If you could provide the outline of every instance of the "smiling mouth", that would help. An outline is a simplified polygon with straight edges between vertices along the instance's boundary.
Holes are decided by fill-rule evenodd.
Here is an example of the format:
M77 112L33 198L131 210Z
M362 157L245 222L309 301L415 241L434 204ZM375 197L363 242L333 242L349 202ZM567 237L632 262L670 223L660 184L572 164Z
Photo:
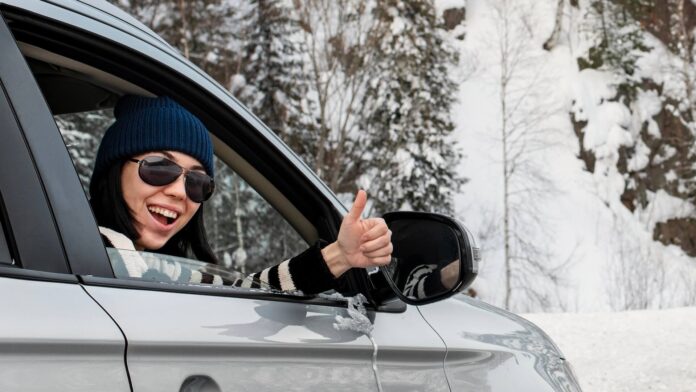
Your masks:
M178 217L178 213L161 207L153 206L148 206L148 210L151 214L155 220L164 225L170 225L175 222Z

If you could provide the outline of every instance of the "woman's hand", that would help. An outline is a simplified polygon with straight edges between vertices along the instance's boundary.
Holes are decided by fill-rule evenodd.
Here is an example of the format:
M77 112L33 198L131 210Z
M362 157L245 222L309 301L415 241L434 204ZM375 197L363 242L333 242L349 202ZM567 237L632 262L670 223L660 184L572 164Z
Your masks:
M361 219L361 215L366 205L367 197L365 191L359 189L351 210L343 219L339 232L337 241L322 249L322 255L334 277L338 277L351 268L362 268L387 265L391 260L391 255L393 248L391 241L391 232L382 218L375 218Z

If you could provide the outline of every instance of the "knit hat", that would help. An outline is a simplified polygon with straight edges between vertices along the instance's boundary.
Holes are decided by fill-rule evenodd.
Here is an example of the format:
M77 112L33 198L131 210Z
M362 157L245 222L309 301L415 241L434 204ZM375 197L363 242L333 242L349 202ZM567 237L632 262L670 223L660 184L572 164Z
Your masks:
M213 151L212 142L204 125L201 121L172 99L168 97L159 97L153 98L131 95L127 95L120 98L115 107L114 112L116 120L107 130L98 149L92 180L106 173L111 165L124 159L149 151L173 150L187 154L197 159L204 167L209 176L214 176Z

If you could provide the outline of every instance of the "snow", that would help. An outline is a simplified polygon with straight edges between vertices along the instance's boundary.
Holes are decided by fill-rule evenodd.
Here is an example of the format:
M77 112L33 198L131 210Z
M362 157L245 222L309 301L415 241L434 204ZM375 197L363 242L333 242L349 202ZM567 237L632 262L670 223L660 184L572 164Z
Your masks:
M349 330L369 336L371 336L374 327L373 325L367 316L365 305L364 305L367 301L365 297L361 294L355 296L346 298L347 304L347 309L348 317L344 317L339 315L335 317L336 323L332 324L336 330Z
M437 9L438 13L442 13L445 10L452 8L459 8L466 7L467 3L466 0L437 0L435 4Z
M235 74L230 77L229 87L230 91L234 91L232 92L238 91L242 89L247 85L246 80L243 75L239 74Z
M340 315L335 316L335 322L332 326L337 330L347 330L366 335L370 340L373 346L372 361L372 367L375 378L376 385L379 392L383 391L377 365L377 360L378 346L372 334L374 326L368 317L365 305L367 302L366 296L360 294L350 297L345 297L340 294L336 293L335 294L321 295L323 297L347 302L347 310L348 318Z
M637 210L636 215L638 215L640 220L646 223L649 227L653 227L656 223L665 221L671 218L685 218L693 215L695 211L693 205L687 201L670 195L663 190L660 190L654 193L652 192L648 193L649 206L646 210Z
M660 137L659 129L658 129L657 124L652 117L660 112L661 108L661 101L656 91L652 90L647 91L641 90L638 94L634 110L637 114L637 117L641 122L646 121L648 122L648 129L653 137Z
M696 307L688 307L660 310L647 310L610 313L589 313L527 314L523 316L547 332L570 362L584 392L630 392L653 391L688 392L696 390Z
M391 25L391 30L392 34L397 35L401 33L405 27L404 23L401 19L395 18L392 24Z

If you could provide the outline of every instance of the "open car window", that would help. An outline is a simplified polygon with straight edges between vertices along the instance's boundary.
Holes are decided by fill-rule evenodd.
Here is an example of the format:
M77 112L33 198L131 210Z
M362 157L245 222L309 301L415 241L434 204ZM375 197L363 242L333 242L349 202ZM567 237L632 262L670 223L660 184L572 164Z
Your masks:
M246 181L228 165L231 148L226 145L222 148L227 154L227 161L214 157L216 190L212 198L203 203L204 223L209 243L218 262L217 266L210 266L238 277L243 277L275 265L305 250L309 244L283 216ZM48 103L86 195L89 197L89 185L99 144L106 130L115 121L113 107L119 96L125 94L153 95L149 92L129 82L86 65L30 45L20 44L32 71ZM151 260L157 254L152 252L145 258ZM111 257L117 254L111 249L106 249ZM65 100L65 95L69 90L71 99ZM162 259L170 260L167 255L160 255ZM178 265L192 266L180 261ZM166 264L150 263L154 266ZM115 274L120 278L126 275Z
M203 203L204 219L207 235L212 249L219 262L219 266L212 265L208 267L233 280L242 278L254 272L259 272L303 251L308 245L276 210L236 173L219 159L214 158L215 170L216 191L211 199ZM88 193L89 183L99 143L109 125L114 122L113 109L102 109L77 113L59 114L54 116L86 193ZM168 269L173 256L161 255L154 253L145 253L144 259L155 269L162 267L162 271ZM201 262L191 260L188 264L180 259L174 264L189 267ZM166 273L159 275L152 273L148 280L156 280L155 276L160 276L163 282L170 280ZM109 249L109 257L115 256L119 253ZM121 263L112 259L112 265ZM193 283L210 283L206 281ZM158 257L160 262L154 262Z

